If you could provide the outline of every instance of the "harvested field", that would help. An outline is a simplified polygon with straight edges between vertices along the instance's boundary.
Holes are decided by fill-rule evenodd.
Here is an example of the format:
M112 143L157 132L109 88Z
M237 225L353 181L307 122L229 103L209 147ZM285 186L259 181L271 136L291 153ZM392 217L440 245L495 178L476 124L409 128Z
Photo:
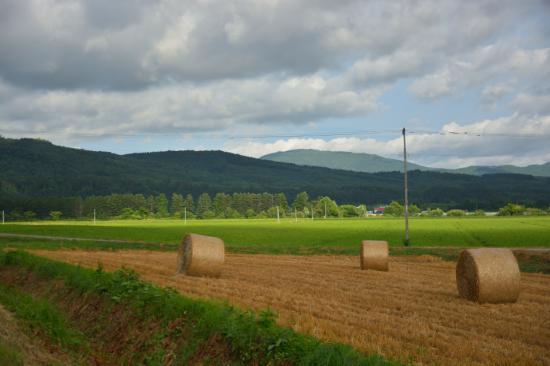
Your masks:
M439 260L429 256L391 258L391 272L360 271L357 257L341 256L281 256L228 254L222 277L218 279L189 277L175 274L177 253L146 251L37 251L32 252L54 259L95 267L100 261L106 270L113 270L123 266L137 270L143 278L163 286L169 286L194 297L223 299L241 307L259 309L272 308L279 314L278 323L323 339L348 343L365 352L378 352L392 359L423 364L469 365L550 365L550 276L539 274L522 274L521 293L516 304L490 304L480 305L458 298L455 280L455 264Z

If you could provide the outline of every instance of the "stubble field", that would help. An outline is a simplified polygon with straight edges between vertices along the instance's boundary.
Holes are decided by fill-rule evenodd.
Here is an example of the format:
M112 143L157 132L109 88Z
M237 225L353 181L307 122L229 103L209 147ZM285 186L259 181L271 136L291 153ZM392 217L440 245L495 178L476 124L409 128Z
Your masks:
M428 256L391 258L391 272L359 271L356 256L309 256L228 254L222 277L218 279L194 278L175 274L176 253L170 252L148 251L96 251L62 250L55 251L37 250L36 254L89 267L96 267L100 262L107 271L123 267L135 269L145 279L160 285L172 287L183 293L194 297L219 299L243 308L263 309L270 308L278 312L278 323L326 340L345 342L365 352L378 352L390 358L409 363L457 365L533 365L550 364L550 275L522 273L522 291L518 302L514 304L481 305L458 298L454 274L454 263Z

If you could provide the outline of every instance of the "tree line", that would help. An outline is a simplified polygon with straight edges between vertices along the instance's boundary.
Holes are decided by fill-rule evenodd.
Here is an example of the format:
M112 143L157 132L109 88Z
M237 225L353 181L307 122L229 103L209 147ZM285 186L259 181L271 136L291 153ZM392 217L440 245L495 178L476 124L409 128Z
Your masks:
M352 217L364 216L367 212L367 205L338 205L336 201L327 196L322 196L311 200L307 192L300 192L290 204L285 193L235 193L231 194L219 193L212 195L208 193L203 193L195 197L191 194L172 193L169 197L163 193L155 195L131 194L116 194L92 196L84 198L77 197L69 198L41 198L6 201L0 202L0 209L5 208L7 219L13 221L51 218L49 219L70 218L87 218L108 219L112 218L129 219L162 218L198 218L202 219L217 218L269 218L294 216L301 217Z
M235 193L231 194L217 193L212 196L208 193L203 193L195 197L191 194L172 193L169 197L163 193L155 195L131 194L114 194L97 196L64 198L39 198L10 201L0 201L0 209L5 211L5 219L9 221L28 221L36 219L48 219L57 220L61 218L74 219L90 218L105 219L188 218L208 219L217 218L245 218L308 217L364 217L373 211L367 211L367 205L339 204L329 196L320 196L312 200L307 192L301 192L296 195L290 204L285 193ZM459 209L451 209L446 212L438 207L428 207L423 210L415 204L410 204L409 209L410 216L463 216L470 215L485 216L485 211L479 209L471 212ZM524 215L544 215L550 213L550 208L545 210L512 203L508 203L497 212L501 216ZM395 200L384 206L384 216L404 216L404 206Z

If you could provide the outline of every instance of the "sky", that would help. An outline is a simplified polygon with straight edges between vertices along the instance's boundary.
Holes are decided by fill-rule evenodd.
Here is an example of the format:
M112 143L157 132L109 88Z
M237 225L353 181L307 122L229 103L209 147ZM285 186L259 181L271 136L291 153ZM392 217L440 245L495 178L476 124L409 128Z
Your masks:
M550 161L550 0L478 0L474 1L416 0L345 0L289 1L281 0L190 1L178 0L0 0L0 136L12 138L29 137L46 139L63 146L122 153L171 150L222 150L254 157L278 151L301 148L372 153L399 159L402 155L401 128L406 129L409 160L430 166L451 168L471 165L538 164Z

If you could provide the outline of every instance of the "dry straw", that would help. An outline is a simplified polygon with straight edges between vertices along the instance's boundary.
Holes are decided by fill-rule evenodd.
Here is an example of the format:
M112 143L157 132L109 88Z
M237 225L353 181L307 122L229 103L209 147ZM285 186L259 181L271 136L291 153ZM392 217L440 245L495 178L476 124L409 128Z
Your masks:
M469 249L461 252L456 268L456 278L459 295L464 298L481 303L507 303L516 302L518 298L520 290L520 273L517 261L511 250L507 249L495 249L484 248L480 249Z
M193 276L220 277L224 261L224 242L219 238L195 234L189 234L184 238L182 243L178 252L178 257L177 272Z
M362 242L361 247L360 262L361 270L369 269L381 271L389 271L389 254L388 243L385 241L376 241L366 240Z

